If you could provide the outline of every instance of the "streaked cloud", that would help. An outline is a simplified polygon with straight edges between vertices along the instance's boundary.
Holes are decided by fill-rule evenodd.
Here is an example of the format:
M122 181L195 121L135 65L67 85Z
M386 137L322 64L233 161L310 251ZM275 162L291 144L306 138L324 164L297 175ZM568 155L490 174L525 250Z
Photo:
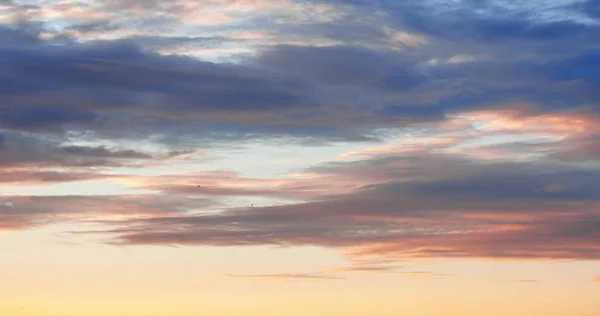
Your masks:
M192 153L188 151L166 151L154 153L141 151L127 148L97 145L74 145L54 140L28 136L18 133L0 133L0 165L9 168L19 168L34 167L38 168L61 167L115 167L123 165L133 165L146 161L157 161Z
M74 195L60 196L10 196L2 195L0 199L0 228L14 230L28 229L44 225L69 222L119 221L134 218L146 218L157 219L164 216L184 213L194 208L204 208L214 205L213 201L207 199L174 197L149 195L89 196L78 196Z
M269 280L289 280L293 281L314 280L318 281L323 280L341 280L346 279L340 275L346 274L369 273L388 274L392 275L407 276L415 278L433 280L439 280L452 275L425 271L401 271L401 268L396 266L379 266L357 265L355 266L351 266L329 269L320 272L308 273L293 273L271 274L225 274L220 276L230 278L250 279Z
M265 280L280 281L316 281L339 280L343 279L340 277L324 275L309 274L295 273L285 273L281 274L226 274L222 276L227 278L248 279Z
M417 151L410 153L346 162L328 163L310 170L317 174L329 174L333 184L338 174L343 179L350 170L356 185L366 178L363 186L357 185L350 192L325 195L315 190L316 201L259 207L248 207L226 210L214 215L166 217L154 220L135 220L114 231L118 236L118 242L126 244L235 245L281 245L290 246L313 245L339 248L356 255L385 257L399 259L406 257L465 257L519 259L596 259L598 245L595 241L599 192L590 183L597 181L598 176L593 169L556 163L479 161L455 155ZM291 197L284 186L275 186L271 190L238 192L233 194L261 195ZM197 187L188 185L185 193L191 193ZM210 195L210 191L199 189L201 193ZM305 199L311 196L310 191L305 191ZM380 176L373 178L375 169Z
M519 280L515 280L510 282L517 283L537 283L541 281L534 279L521 279Z
M401 267L396 266L372 265L363 265L361 266L351 266L335 268L327 271L334 273L393 273Z
M425 271L410 271L408 272L399 272L397 273L402 274L416 278L431 279L437 280L445 278L451 275L447 274L444 274L436 273Z
M71 182L93 180L98 180L116 178L115 175L111 175L88 172L71 172L49 171L29 171L21 169L13 170L8 169L0 175L0 183L29 184L45 184L52 183Z

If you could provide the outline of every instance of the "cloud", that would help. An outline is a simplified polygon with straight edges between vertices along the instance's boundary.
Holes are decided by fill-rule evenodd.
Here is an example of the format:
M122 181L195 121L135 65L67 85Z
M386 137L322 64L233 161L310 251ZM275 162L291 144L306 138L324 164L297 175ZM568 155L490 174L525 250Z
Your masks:
M579 70L594 60L595 53L583 47L569 56L551 59L542 64L533 61L514 58L480 60L471 58L469 62L429 64L435 57L412 50L398 51L345 42L327 46L285 45L280 44L264 45L251 57L243 59L246 64L212 63L179 56L163 56L152 50L166 46L174 48L193 42L220 45L229 40L219 36L185 36L177 33L171 36L141 35L126 35L119 40L79 42L71 40L58 45L50 45L60 40L41 40L38 32L6 28L0 33L12 40L4 42L2 53L7 62L3 91L12 106L0 109L4 114L0 123L5 128L28 131L82 130L100 132L97 136L132 134L125 127L134 127L135 135L153 132L165 137L177 134L182 138L197 134L210 135L214 133L248 135L257 134L329 137L340 140L366 140L374 127L386 127L399 122L404 124L444 120L450 113L481 108L510 98L536 100L543 104L543 112L560 100L573 101L585 94L585 86L597 82L592 73L585 75ZM70 26L81 31L108 27L103 21ZM437 60L453 60L466 54L454 52L448 56L438 56ZM143 4L151 10L162 6ZM139 6L136 1L127 6ZM569 106L584 106L579 102ZM388 8L393 15L395 8Z
M556 40L582 32L591 32L594 26L589 26L574 15L577 11L594 12L592 1L582 6L574 7L569 2L565 3L551 4L536 0L536 14L525 6L498 1L463 1L448 3L441 1L406 1L401 3L395 2L338 0L318 1L323 2L342 4L350 4L367 11L380 10L387 13L387 17L410 30L430 36L458 41L465 40L501 41L508 39L541 40ZM552 18L543 20L541 16L556 15L561 13L567 17L562 19Z
M355 189L365 184L365 182L357 183L355 177L312 173L306 173L295 177L275 179L242 177L238 172L231 171L227 172L197 172L175 175L141 176L131 175L122 175L117 180L124 184L136 188L158 191L163 194L174 195L194 195L227 196L260 196L280 199L295 200L311 199L316 200L335 194L350 193Z
M104 220L117 221L134 218L158 218L175 214L182 214L195 209L205 209L214 203L208 199L143 195L97 196L6 196L0 196L0 229L7 230L22 230L49 224L69 222L91 222Z
M0 165L6 168L17 168L34 167L38 168L57 167L101 167L129 165L134 165L143 161L158 161L191 153L184 151L171 151L154 153L125 148L106 146L73 145L56 140L36 137L18 133L8 133L0 131Z
M437 280L442 279L448 276L450 276L450 274L444 274L436 273L425 271L410 271L408 272L397 272L398 274L402 274L416 278L429 279L433 279Z
M0 174L0 183L36 184L60 183L93 180L113 179L117 177L116 175L112 175L89 172L72 172L50 171L31 171L19 169L20 170L8 170Z
M242 143L321 145L331 142L375 142L377 146L341 155L337 160L303 169L300 176L281 179L255 179L235 173L146 176L122 175L115 179L135 188L154 190L155 196L93 197L5 197L0 213L1 227L24 229L47 223L86 219L107 225L103 231L118 244L201 245L222 246L245 245L323 246L338 249L351 255L391 260L421 257L517 259L599 259L598 231L600 194L598 161L600 57L598 50L597 0L563 4L537 1L532 6L504 1L416 1L326 0L270 1L105 1L85 5L74 2L20 4L3 0L0 13L0 166L8 170L0 179L4 183L37 183L105 179L113 168L129 167L181 158L189 148L232 146ZM228 208L214 205L220 198L247 196L277 199L280 205ZM144 147L133 144L142 139Z
M336 273L396 273L396 270L400 268L396 266L370 265L359 265L357 266L351 266L336 268L328 270L329 272Z
M278 46L261 53L259 63L271 67L307 77L322 83L332 85L347 85L365 87L371 87L379 90L398 93L419 85L420 81L424 81L427 79L415 69L416 63L410 60L410 57L399 54L395 56L388 56L384 53L358 47L344 46L321 47L283 46Z
M343 126L335 126L309 129L307 124L301 122L319 115L321 101L315 99L313 83L288 75L235 64L215 64L182 57L164 56L142 51L131 41L98 42L85 44L50 45L37 41L30 45L4 44L0 52L7 61L2 88L7 101L1 108L0 128L30 132L59 132L70 131L91 132L98 137L136 137L142 133L154 133L166 137L172 133L182 133L186 137L193 134L230 133L251 134L260 129L269 134L302 135L306 133L333 137ZM348 133L348 138L357 137Z
M597 161L600 160L600 139L597 134L596 135L574 139L571 139L562 149L551 155L551 157L562 161L575 162Z
M329 269L320 272L310 273L294 273L272 274L224 274L223 277L231 278L252 279L277 280L333 280L341 280L346 278L338 276L339 274L376 273L402 275L418 278L427 279L441 279L451 275L424 271L398 271L399 267L395 266L369 265L355 265L351 266Z
M591 41L573 30L552 38L578 41L569 54L547 55L554 50L506 42L512 39L536 44L547 32L582 27L582 34L592 34L594 26L571 18L566 22L527 20L522 8L504 8L502 4L481 3L479 11L461 2L452 10L426 2L419 4L411 1L401 4L377 3L372 1L225 2L204 1L198 2L176 1L168 4L134 1L119 3L108 1L86 7L65 1L56 7L41 5L32 11L63 12L51 18L64 20L72 10L88 10L119 18L68 22L61 36L47 37L50 27L44 24L29 28L13 23L1 28L3 43L0 52L5 63L2 93L7 102L0 109L0 128L38 133L84 131L98 138L152 136L165 142L209 138L221 140L278 137L351 141L379 140L375 132L378 128L446 120L453 113L485 109L494 104L516 100L540 102L540 112L586 107L589 100L597 100L592 86L598 82L593 72L584 72L596 59L595 50L583 44ZM178 52L188 44L211 48L232 45L246 45L217 28L202 33L163 32L163 26L175 31L181 27L181 15L208 8L250 14L257 19L240 27L229 26L232 32L242 29L260 34L254 47L238 63L222 62L214 63L177 55L165 56L158 51ZM264 10L288 16L303 15L293 9L308 7L329 12L339 8L343 14L326 21L318 21L315 16L304 16L308 21L269 24L261 19ZM326 30L334 42L326 45L309 45L301 41L285 43L262 31L274 28L279 35L311 38ZM411 31L423 33L428 40L420 45L390 49L373 43L376 39L385 44L400 34L416 37ZM107 40L69 38L68 31L121 33ZM364 15L364 10L379 11L380 18L362 20L355 28L366 34L360 38L349 35L363 33L346 30L357 14ZM157 15L133 26L123 15L125 11ZM460 43L487 38L501 46L491 51L481 45ZM426 28L430 21L446 26L433 31ZM542 62L523 57L534 53L544 57ZM456 40L450 32L460 32L461 38ZM164 22L156 17L167 14ZM445 38L453 38L456 44L449 43Z
M265 280L282 281L317 281L336 280L340 280L344 278L334 276L322 275L311 274L293 273L286 273L282 274L254 274L256 275L248 274L226 274L222 276L227 278L250 279Z
M580 3L574 6L578 9L583 13L595 19L600 19L600 8L597 0L588 0Z
M313 245L337 248L354 255L399 259L410 257L437 257L519 259L598 259L597 226L600 219L597 209L600 194L591 183L595 183L600 175L594 171L572 166L535 162L511 163L483 161L475 161L451 155L430 154L416 152L411 155L380 157L359 161L329 164L313 170L343 176L349 170L355 170L354 180L358 181L373 168L382 176L374 183L358 187L352 192L318 196L318 200L301 203L226 210L217 214L197 216L173 216L150 220L142 219L117 224L126 226L111 231L117 236L116 242L122 244L161 244L229 246L238 245L273 245L292 246ZM559 185L562 190L551 190Z
M437 273L428 271L401 271L402 267L391 265L356 265L352 266L338 268L327 270L332 273L367 273L386 274L390 274L406 276L423 279L437 280L445 278L452 275L450 274Z
M517 283L537 283L541 281L534 279L521 279L519 280L515 280L510 282Z

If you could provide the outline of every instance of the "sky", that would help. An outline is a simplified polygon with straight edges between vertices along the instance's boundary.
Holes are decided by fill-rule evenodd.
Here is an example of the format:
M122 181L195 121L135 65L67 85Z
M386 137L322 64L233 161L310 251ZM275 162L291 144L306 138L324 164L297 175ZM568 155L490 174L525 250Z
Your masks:
M459 316L470 315L597 316L600 310L600 51L600 1L594 0L83 0L0 0L0 252L0 316L147 316L174 315Z

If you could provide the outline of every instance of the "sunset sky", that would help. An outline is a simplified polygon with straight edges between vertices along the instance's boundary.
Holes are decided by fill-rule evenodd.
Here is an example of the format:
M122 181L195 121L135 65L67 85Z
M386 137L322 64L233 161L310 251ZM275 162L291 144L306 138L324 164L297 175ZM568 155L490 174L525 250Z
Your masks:
M0 0L0 315L13 316L400 316L600 316L600 0Z

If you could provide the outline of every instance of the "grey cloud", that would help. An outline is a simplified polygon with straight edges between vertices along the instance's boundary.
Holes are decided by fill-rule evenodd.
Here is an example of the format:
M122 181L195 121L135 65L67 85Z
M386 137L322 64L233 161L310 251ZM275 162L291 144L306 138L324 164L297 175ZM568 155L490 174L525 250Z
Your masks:
M596 136L568 140L560 150L550 155L552 158L563 161L572 162L591 162L600 160L600 139Z
M108 41L83 44L74 42L59 46L37 39L27 45L23 31L17 38L3 43L2 55L5 78L1 77L3 95L7 101L1 110L6 114L0 122L5 128L41 132L70 129L98 131L97 137L127 136L125 127L136 126L136 135L152 132L166 138L198 138L202 135L236 135L239 139L251 135L278 136L349 141L376 140L371 133L376 128L444 120L448 113L486 108L492 104L513 101L541 103L540 112L558 111L584 107L597 98L592 89L597 83L595 76L581 71L594 62L596 55L587 44L590 37L565 36L574 45L559 45L579 48L562 55L548 55L556 49L534 45L504 45L515 53L509 55L501 48L488 49L476 44L451 43L438 38L421 47L398 51L364 46L357 42L333 47L267 46L256 56L244 59L245 64L215 64L178 56L161 56L141 48L184 45L198 41L211 45L224 39L139 36L120 41ZM438 54L447 59L458 53L470 54L470 50L485 57L464 63L439 63L434 66L427 64ZM0 33L14 35L14 31L6 30ZM398 13L387 6L391 15ZM529 58L534 53L540 60Z
M103 146L88 146L70 145L59 142L55 140L39 138L20 134L8 133L0 133L0 165L8 168L25 167L35 167L39 168L48 167L100 167L128 165L133 165L142 161L149 160L164 159L183 154L187 152L148 153L130 149L118 148L114 148Z
M171 216L175 214L182 214L192 211L209 207L215 203L211 200L205 199L178 197L174 198L165 196L143 195L97 196L79 196L75 195L59 196L5 196L0 196L0 229L18 230L27 229L48 224L72 221L89 221L105 219L113 217L126 218Z
M234 245L277 245L290 246L313 245L346 249L357 255L367 255L387 257L475 257L545 259L598 259L599 215L597 208L600 202L597 190L589 187L589 181L595 182L600 174L585 172L572 167L552 165L538 167L532 163L515 164L487 163L485 167L467 163L456 171L442 157L438 162L438 173L424 172L422 179L396 177L376 185L367 186L351 194L330 196L319 202L230 210L217 215L173 217L135 221L108 232L116 235L116 244L165 244L229 246ZM383 173L388 166L372 161ZM564 190L552 190L557 184L564 186Z
M308 77L326 84L337 85L352 85L363 86L398 92L418 85L420 81L427 81L426 76L415 69L416 60L411 60L410 56L403 56L399 54L391 55L357 47L307 47L279 46L266 51L261 54L259 62L267 66Z
M135 45L125 42L108 42L82 45L53 46L47 45L24 47L18 45L0 50L0 55L5 61L3 65L6 84L2 89L7 101L0 110L6 113L0 121L4 128L27 130L60 128L101 130L115 122L115 117L130 116L136 122L145 122L148 132L159 124L166 128L174 120L198 126L198 122L233 124L231 128L244 123L252 124L276 122L269 117L280 113L301 114L307 110L314 111L320 105L313 98L309 84L284 75L279 75L251 67L213 64L182 57L164 57L140 51Z
M22 170L16 170L6 171L0 174L0 183L57 183L81 181L92 180L107 179L114 178L114 175L110 175L88 172L62 171L30 171L20 169Z

